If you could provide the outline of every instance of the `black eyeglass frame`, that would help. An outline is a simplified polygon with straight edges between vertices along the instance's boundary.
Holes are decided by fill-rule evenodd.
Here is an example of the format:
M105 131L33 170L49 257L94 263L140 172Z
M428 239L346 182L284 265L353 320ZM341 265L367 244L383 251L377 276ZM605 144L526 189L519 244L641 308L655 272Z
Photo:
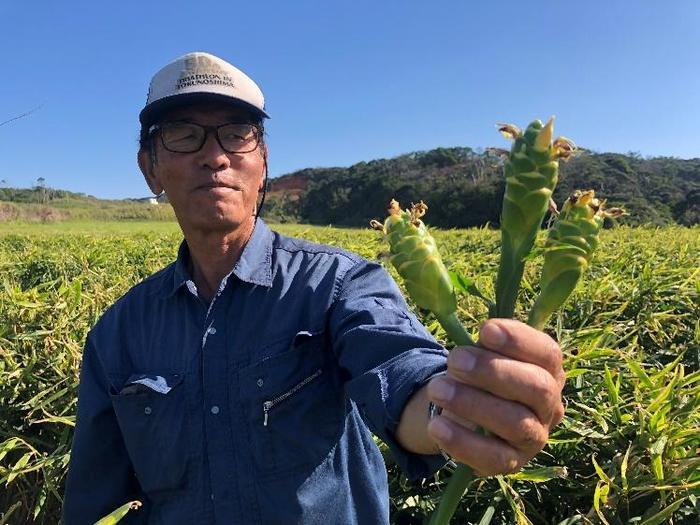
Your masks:
M210 132L214 132L214 136L222 150L232 154L243 154L253 152L259 147L261 139L262 131L258 125L248 122L229 122L215 126L210 126L182 120L184 121L167 121L151 125L148 132L148 136L152 136L160 132L161 143L166 150L173 153L194 153L200 151L206 142ZM204 134L199 145L196 149L189 151L180 151L171 149L167 146L163 137L162 130L170 124L188 124L204 130ZM222 143L219 133L219 129L231 125L243 125L250 126L254 131L254 145L251 149L237 150L233 151L226 148Z

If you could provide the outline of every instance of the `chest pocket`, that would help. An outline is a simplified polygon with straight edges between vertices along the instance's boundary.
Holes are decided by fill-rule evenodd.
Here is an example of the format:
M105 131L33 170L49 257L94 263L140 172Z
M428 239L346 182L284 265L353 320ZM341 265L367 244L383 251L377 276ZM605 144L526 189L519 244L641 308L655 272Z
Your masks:
M136 476L143 489L148 493L177 489L183 487L186 479L187 451L185 429L185 400L182 374L171 374L155 375L135 374L127 379L119 393L111 392L111 399L129 456L132 462Z
M312 468L330 453L343 431L345 416L345 395L329 357L331 352L324 352L324 333L299 332L285 351L271 356L239 371L240 398L244 401L252 452L257 470L264 476L299 470L304 467Z

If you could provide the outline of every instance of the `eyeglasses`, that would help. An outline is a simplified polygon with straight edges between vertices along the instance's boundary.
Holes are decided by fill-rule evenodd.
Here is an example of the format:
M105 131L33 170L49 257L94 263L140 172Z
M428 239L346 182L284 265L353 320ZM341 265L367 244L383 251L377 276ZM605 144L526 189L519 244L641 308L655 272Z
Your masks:
M194 123L182 121L175 121L153 125L149 130L150 135L160 132L162 144L167 151L178 153L193 153L199 151L206 141L209 132L214 132L218 143L223 150L229 153L246 153L254 151L258 146L261 133L260 129L253 124L243 123L229 123L216 126L206 126Z

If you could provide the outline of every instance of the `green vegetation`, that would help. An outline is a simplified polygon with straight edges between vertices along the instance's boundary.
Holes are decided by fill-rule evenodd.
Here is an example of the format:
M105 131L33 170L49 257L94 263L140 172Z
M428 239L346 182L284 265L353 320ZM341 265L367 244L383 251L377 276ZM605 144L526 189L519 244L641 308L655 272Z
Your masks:
M132 501L126 503L113 511L113 512L97 521L94 525L114 525L117 523L132 510L138 510L143 504L139 501Z
M168 221L176 220L171 206L166 203L157 205L135 200L106 200L66 191L39 186L31 189L0 188L0 226L5 222L27 222L50 223L69 220L78 221L114 221L118 220L149 221L159 220Z
M593 190L583 192L577 191L566 200L561 211L547 233L547 240L543 249L544 255L541 278L539 284L540 294L536 299L528 317L528 324L541 331L553 313L560 308L568 298L587 268L598 245L599 234L606 217L610 218L622 216L625 212L619 208L606 209L603 203L596 199Z
M564 351L568 381L565 393L568 406L564 421L554 432L545 451L524 472L509 479L512 490L495 479L477 481L460 504L455 519L460 523L479 523L485 515L492 523L529 523L539 524L608 523L612 525L665 523L696 524L700 513L700 461L697 450L700 446L700 276L697 255L700 251L700 228L634 228L624 227L601 232L602 246L566 306L552 317L546 329L558 339ZM125 231L104 232L105 223L85 224L80 229L59 231L64 225L35 225L15 234L13 228L0 230L0 499L0 523L57 523L73 425L80 359L84 338L101 313L131 286L174 259L180 236L175 223L156 231L151 223L140 223L139 232L129 233L133 223L122 223ZM446 268L471 277L478 288L491 297L500 244L497 231L432 231ZM434 509L445 484L445 474L410 484L387 454L392 502L392 522L397 525L420 524ZM281 224L275 228L287 234L344 247L374 259L383 249L383 241L372 231ZM466 326L475 327L488 315L487 308L478 297L460 294L457 315ZM540 266L536 260L524 270L524 294L514 316L523 320L536 297ZM421 318L440 340L447 337L433 315L420 309Z
M560 137L552 143L553 125L552 117L545 127L540 120L536 120L529 124L525 131L509 124L502 125L500 131L514 142L505 164L504 177L506 181L501 216L501 261L499 267L495 290L496 316L503 318L513 318L514 311L526 259L530 254L555 190L559 177L559 159L571 157L573 145L567 140Z
M416 305L431 312L451 342L457 345L474 344L457 317L453 283L459 289L484 301L491 317L513 317L521 290L521 283L527 263L533 263L533 247L558 180L559 160L569 158L576 147L564 137L553 140L553 118L545 125L539 120L532 121L525 131L511 124L502 124L499 131L514 142L505 164L506 185L502 212L500 258L493 299L479 290L474 282L458 273L448 274L433 238L421 220L427 208L422 202L403 212L394 199L389 206L389 215L384 224L372 220L372 227L383 230L390 245L392 264L404 280L403 284ZM543 249L544 257L538 296L529 312L528 323L541 330L549 319L566 302L590 263L605 217L614 217L624 213L620 208L607 210L595 197L593 190L574 192L564 205L548 235ZM432 502L421 510L433 509L429 525L448 525L474 482L472 468L459 463L448 479L436 508ZM511 484L517 477L496 476L500 492L507 501L517 523L532 523L520 494ZM600 479L593 496L593 509L601 522L609 524L602 506L607 506L613 479L592 459ZM627 516L635 521L654 522L660 517L667 519L683 504L683 498L670 504L663 498L650 514ZM561 463L535 469L541 482L563 477L566 467ZM615 384L606 365L606 384L611 401L619 402L620 383ZM658 457L652 461L656 484L664 481L662 459ZM649 382L660 393L650 400L652 407L668 390L663 381ZM497 509L491 505L481 517L479 524L490 522ZM665 448L669 437L663 434L652 448L652 457L658 453L655 447ZM682 457L692 457L696 447L685 448L686 442L681 440ZM580 514L565 517L565 523L589 518ZM621 470L624 485L627 481L627 457ZM682 365L675 373L684 378ZM588 327L585 323L579 326L579 331L585 331ZM690 403L692 412L696 407L697 400ZM614 517L619 518L619 509L615 509ZM464 522L463 515L457 522Z
M272 194L266 203L267 216L282 221L362 227L368 218L380 218L388 201L392 198L406 204L422 199L430 205L431 225L443 228L461 228L499 224L504 187L502 151L491 149L481 152L470 148L458 147L411 153L394 158L361 162L348 168L319 168L302 170L271 181ZM592 189L607 199L610 205L624 207L630 215L624 221L631 225L648 224L653 225L678 224L691 225L700 223L700 159L680 159L663 157L646 159L635 154L598 153L583 151L560 168L561 180L552 198L560 203L577 189Z
M474 344L473 340L460 323L457 314L457 302L452 277L442 261L434 238L428 231L421 219L427 208L424 203L414 204L410 210L401 210L399 203L392 199L388 210L389 214L384 223L372 220L372 227L383 232L388 240L391 255L389 260L402 279L402 283L415 305L422 309L428 310L434 314L453 343L460 345Z
M164 234L181 232L179 226L175 221L141 220L126 221L108 220L102 221L80 220L68 220L57 222L44 223L28 222L0 222L0 235L18 234L39 235L52 235L73 233L78 234L91 234L97 236L103 236L117 234L127 235L132 234L144 234L155 233Z
M505 187L502 151L496 149L476 150L466 147L454 147L406 154L393 158L361 162L347 168L310 168L272 179L263 214L270 222L303 223L364 228L368 217L380 218L391 197L408 204L423 199L431 205L431 225L443 228L462 228L499 224L501 204ZM628 212L627 225L663 225L672 224L692 225L700 223L700 159L643 158L636 154L597 153L585 151L561 167L562 180L552 197L560 203L577 188L592 189L607 198L610 205L624 207ZM170 205L156 205L130 200L101 200L87 195L38 186L31 189L0 188L0 224L4 221L56 222L66 220L175 220Z

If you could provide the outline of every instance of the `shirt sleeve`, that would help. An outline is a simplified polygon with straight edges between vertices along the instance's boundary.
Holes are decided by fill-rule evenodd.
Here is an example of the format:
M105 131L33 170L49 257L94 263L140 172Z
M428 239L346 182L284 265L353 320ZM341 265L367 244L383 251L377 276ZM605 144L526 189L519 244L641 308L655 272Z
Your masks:
M139 510L130 512L120 523L129 524L139 524L146 523L148 507L142 492L134 476L132 466L126 451L109 395L109 386L94 346L89 335L83 355L78 398L77 421L72 445L64 498L63 525L90 525L130 500L138 500L145 504Z
M344 277L331 311L330 324L333 348L341 368L348 372L349 379L346 384L346 392L356 404L364 420L372 431L387 444L398 465L410 479L428 477L446 463L442 455L421 455L407 452L394 437L403 410L413 393L432 376L446 369L447 353L410 311L395 282L380 265L362 260L350 269Z

